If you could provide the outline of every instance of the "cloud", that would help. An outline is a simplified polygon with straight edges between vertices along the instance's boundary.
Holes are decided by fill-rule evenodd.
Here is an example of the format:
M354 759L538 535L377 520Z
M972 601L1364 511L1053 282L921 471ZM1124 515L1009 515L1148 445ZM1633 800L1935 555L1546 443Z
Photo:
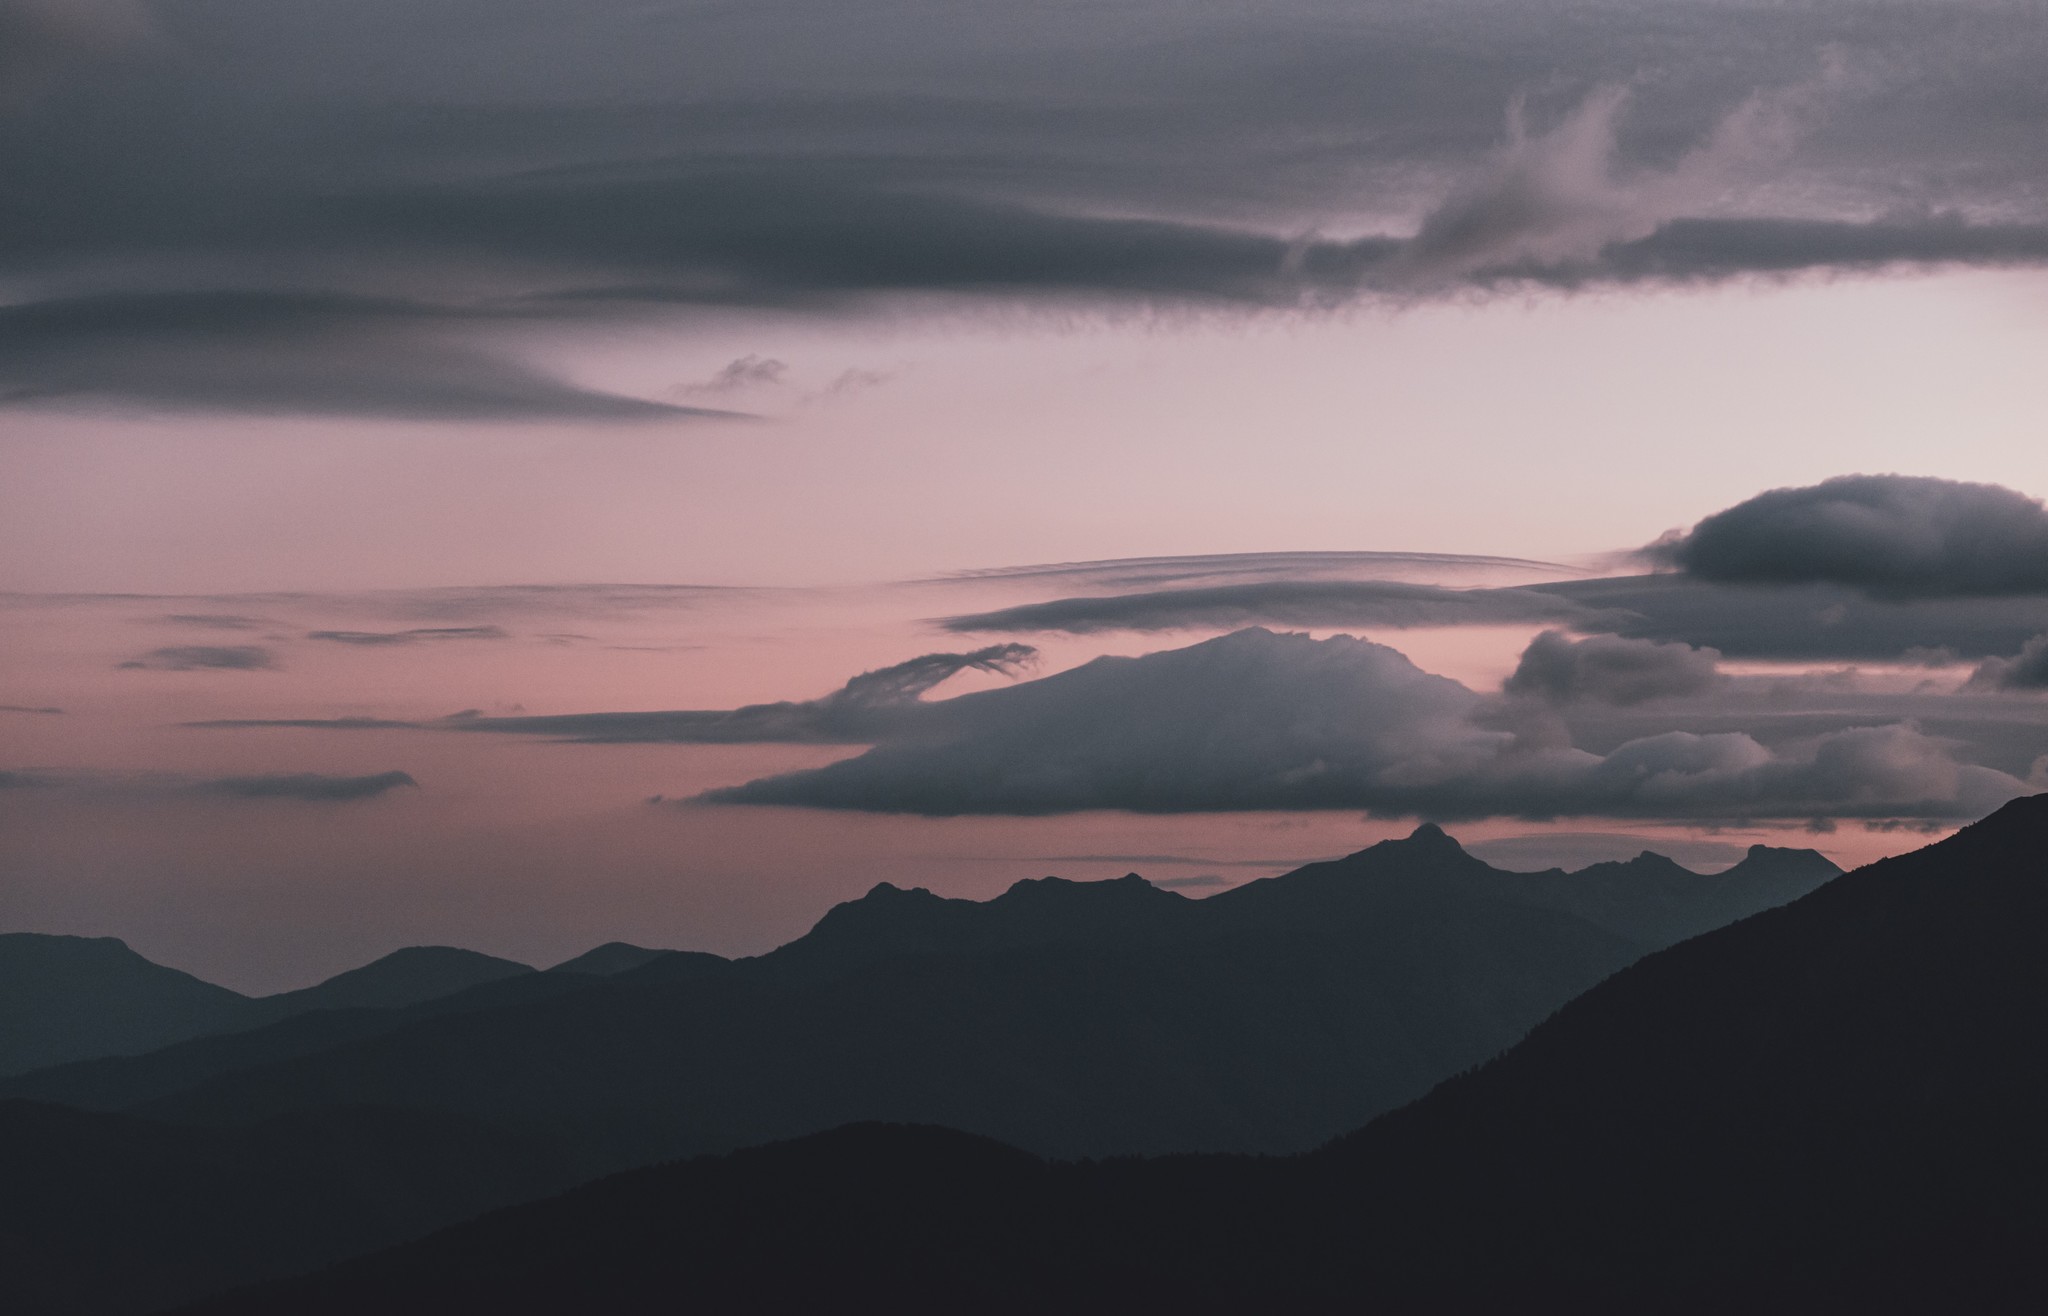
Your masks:
M1948 744L1906 725L1846 728L1773 750L1744 734L1665 733L1631 740L1600 756L1568 745L1537 744L1479 723L1488 701L1457 682L1421 671L1393 649L1343 635L1323 641L1254 629L1140 658L1104 658L1049 678L943 701L912 738L882 744L852 759L705 793L707 803L796 806L944 816L975 814L1039 815L1105 809L1150 813L1356 809L1383 816L1552 818L1569 816L1698 820L1819 816L1973 818L2025 790L2008 774L1955 761Z
M203 792L243 799L284 799L319 802L347 802L375 798L395 789L419 786L414 778L401 770L367 775L353 776L310 773L269 774L217 778L200 783L196 788Z
M1541 586L1598 616L1600 628L1629 637L1710 647L1730 658L1787 661L1928 662L2010 655L2032 636L2048 630L2048 597L1890 599L1838 584L1760 586L1719 584L1676 573L1553 583Z
M1571 574L1572 569L1562 564L1526 559L1464 554L1370 551L1322 551L1318 552L1261 552L1163 556L1000 567L958 571L929 583L1040 582L1082 582L1107 588L1237 584L1328 579L1398 581L1440 585L1448 577L1527 575L1550 579Z
M2048 633L2032 637L2013 658L1992 658L1979 665L1968 682L1969 687L2005 691L2048 691Z
M80 796L119 799L190 801L208 797L237 800L263 800L282 799L315 802L350 802L375 798L400 787L417 787L417 781L404 771L392 771L363 775L337 775L314 772L258 774L199 779L186 774L159 772L118 772L86 769L61 771L0 771L0 789L37 788L66 791Z
M0 310L0 392L24 404L453 419L674 420L696 411L582 385L532 356L542 328L563 347L654 319L692 332L725 307L761 306L830 314L933 300L1284 310L1499 289L1677 283L1900 264L2048 262L2040 77L2048 39L2026 4L1745 6L1599 3L1541 12L1480 0L1413 6L1022 5L997 25L933 22L924 4L767 0L705 20L696 7L532 3L493 16L490 49L478 50L471 5L425 0L398 22L362 22L340 10L233 0L175 7L179 57L132 69L101 57L134 47L152 7L120 0L0 0L0 95L34 84L0 136L0 273L15 300Z
M508 317L470 307L311 290L222 289L85 295L0 306L0 405L120 405L257 414L310 413L417 419L571 419L599 421L737 417L738 413L684 407L581 388L467 341L480 323Z
M931 708L921 697L954 674L972 670L1011 675L1034 659L1038 651L1024 644L1006 643L963 653L932 653L857 675L839 690L815 700L745 706L737 709L594 713L536 716L456 716L435 725L452 730L546 736L586 742L737 744L760 743L817 744L872 744L925 720Z
M174 613L153 619L162 623L204 629L234 631L246 631L258 629L268 623L262 618L237 614L216 614Z
M1719 678L1715 650L1603 634L1576 641L1561 631L1551 630L1539 634L1526 648L1504 686L1505 693L1560 704L1589 701L1628 706L1654 699L1695 695L1712 688Z
M1095 597L1068 598L946 618L939 623L951 632L1061 632L1073 634L1237 627L1254 621L1305 627L1372 627L1395 628L1567 621L1589 624L1597 620L1587 609L1553 593L1517 588L1463 590L1390 581L1300 581L1284 580Z
M2048 511L2039 500L2000 486L1896 475L1849 475L1805 487L1773 489L1708 517L1689 530L1653 544L1644 552L1697 578L1721 584L1780 585L1823 583L1844 585L1883 599L2005 596L2048 593Z
M309 631L304 638L362 647L385 647L454 640L507 639L507 632L493 624L476 626L415 628L394 632L378 632L343 630Z
M63 715L64 709L50 706L32 706L8 704L0 704L0 713L24 714L29 715Z
M1412 240L1391 263L1401 278L1439 282L1499 271L1565 266L1594 267L1612 246L1649 239L1664 224L1711 200L1740 172L1784 155L1825 83L1839 80L1839 70L1828 70L1810 83L1749 96L1717 123L1709 135L1666 168L1642 168L1618 177L1620 120L1632 94L1626 85L1597 87L1546 133L1530 130L1526 102L1518 96L1509 109L1506 142L1486 170L1459 188L1426 218Z
M272 650L259 646L212 646L192 645L161 647L139 657L118 664L119 668L168 671L217 670L276 670L278 665Z
M707 380L684 386L678 391L684 395L727 394L757 387L771 387L781 383L789 367L782 361L750 354L731 361Z
M262 719L215 719L185 722L178 725L194 729L263 729L358 730L431 729L439 724L434 723L358 716L324 719L312 718Z

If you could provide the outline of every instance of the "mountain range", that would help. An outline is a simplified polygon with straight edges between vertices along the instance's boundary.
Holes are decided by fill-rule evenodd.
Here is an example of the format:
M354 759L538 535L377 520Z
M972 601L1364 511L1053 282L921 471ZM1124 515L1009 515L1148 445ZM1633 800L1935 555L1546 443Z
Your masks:
M85 1226L27 1247L14 1310L137 1312L243 1280L280 1276L616 1170L870 1122L944 1125L1054 1157L1306 1151L1502 1052L1561 1005L1650 951L1808 893L1838 872L1817 853L1756 848L1731 871L1702 877L1654 855L1573 873L1502 873L1467 854L1437 827L1196 901L1132 877L1107 882L1027 881L984 903L884 885L831 911L803 938L754 960L608 946L544 974L492 960L488 979L378 996L355 974L316 987L332 1005L134 1055L69 1064L1 1081L0 1153L62 1103L75 1152L39 1151L0 1184L18 1219L38 1219L33 1200L67 1182L113 1183L83 1130L107 1120L107 1140L159 1167L196 1166L198 1154L262 1162L293 1129L329 1130L303 1160L299 1191L330 1214L273 1215L252 1182L227 1176L180 1228L218 1241L153 1251L149 1228L97 1234ZM500 1148L492 1169L424 1184L384 1174L367 1187L337 1172L404 1163L421 1128L445 1129L448 1147ZM272 1232L301 1218L303 1237L256 1253L240 1245L251 1212ZM123 1203L132 1214L172 1208L167 1168ZM51 1306L52 1276L111 1275ZM334 1153L337 1126L385 1148Z
M22 933L0 933L0 1075L16 1074L83 1059L143 1053L195 1037L245 1030L316 1010L401 1007L535 970L528 965L451 947L408 947L305 989L252 998L149 961L117 939Z
M1572 1001L1505 1054L1323 1148L1293 1157L1196 1156L1061 1163L950 1130L875 1123L617 1176L313 1275L198 1306L204 1316L659 1307L784 1311L869 1302L905 1311L1571 1310L1585 1312L2036 1311L2048 1300L2048 1050L2039 1043L2047 1008L2048 796L2034 796L1921 851L1867 866L1791 903L1652 954Z

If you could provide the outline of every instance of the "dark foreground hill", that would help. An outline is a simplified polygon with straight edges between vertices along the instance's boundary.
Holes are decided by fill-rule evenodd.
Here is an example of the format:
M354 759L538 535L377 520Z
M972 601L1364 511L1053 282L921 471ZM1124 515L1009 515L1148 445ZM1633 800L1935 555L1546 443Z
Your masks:
M21 933L0 934L0 1075L17 1074L96 1057L144 1054L188 1039L255 1028L313 1011L349 1008L395 1008L430 1000L504 978L534 972L528 965L451 947L408 947L306 989L252 998L147 960L116 939Z
M980 904L885 886L830 912L808 936L756 961L670 955L567 994L414 1021L393 1032L227 1071L170 1095L132 1087L137 1113L187 1122L238 1122L344 1103L444 1111L545 1142L585 1174L785 1138L862 1120L947 1124L1052 1156L1306 1149L1423 1093L1442 1078L1498 1054L1561 1004L1673 935L1799 895L1836 872L1817 854L1758 850L1738 871L1706 878L1649 858L1588 879L1498 873L1428 826L1409 838L1195 902L1132 877L1113 882L1030 881ZM1608 912L1591 893L1632 881L1646 915Z
M633 1172L301 1280L201 1307L208 1316L671 1309L789 1311L830 1304L922 1311L1164 1310L2033 1311L2048 1301L2048 961L2048 797L2029 798L1929 849L1862 869L1797 902L1649 957L1568 1006L1507 1055L1321 1151L1284 1160L1211 1157L1057 1165L944 1131L865 1126L723 1157Z
M98 1311L149 1311L258 1276L282 1276L418 1235L504 1203L558 1189L567 1181L557 1166L497 1131L449 1116L397 1111L331 1110L232 1129L175 1127L137 1119L18 1101L0 1101L0 1310L15 1316L55 1316Z

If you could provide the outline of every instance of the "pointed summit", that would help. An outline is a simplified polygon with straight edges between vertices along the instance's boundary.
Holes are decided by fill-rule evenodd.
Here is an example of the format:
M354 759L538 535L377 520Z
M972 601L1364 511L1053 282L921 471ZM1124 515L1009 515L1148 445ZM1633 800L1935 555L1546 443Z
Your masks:
M1408 846L1435 852L1464 854L1463 846L1434 822L1423 822L1412 831L1403 843Z

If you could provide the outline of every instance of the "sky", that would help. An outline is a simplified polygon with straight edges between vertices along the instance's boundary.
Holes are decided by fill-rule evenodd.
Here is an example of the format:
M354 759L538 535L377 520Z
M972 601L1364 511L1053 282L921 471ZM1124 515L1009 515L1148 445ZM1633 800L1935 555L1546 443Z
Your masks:
M251 992L293 988L405 944L452 943L545 964L610 939L744 955L768 949L879 880L984 898L1022 877L1146 875L1195 896L1439 821L1495 863L1573 867L1653 848L1710 871L1759 843L1817 847L1845 865L1914 847L2048 780L2048 100L2048 14L2033 3L1607 3L1039 0L980 11L916 1L0 0L0 928L121 937L149 956Z

